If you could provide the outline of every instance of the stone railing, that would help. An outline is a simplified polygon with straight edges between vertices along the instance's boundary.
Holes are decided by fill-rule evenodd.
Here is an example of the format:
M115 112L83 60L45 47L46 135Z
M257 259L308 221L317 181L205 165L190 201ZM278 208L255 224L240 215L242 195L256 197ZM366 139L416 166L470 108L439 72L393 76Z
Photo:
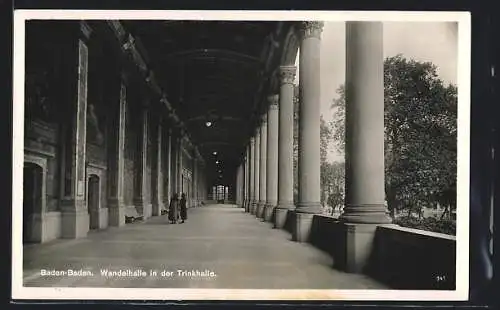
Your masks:
M375 238L366 270L367 274L395 289L425 289L434 290L438 289L449 290L455 290L456 256L456 240L455 236L402 227L397 225L382 225L377 227ZM343 225L335 218L318 214L313 220L313 225L309 242L318 248L332 255L334 266L341 266L346 245L343 237Z
M391 225L378 227L375 236L375 243L369 273L378 279L392 286L403 289L455 289L456 257L456 240L454 236Z

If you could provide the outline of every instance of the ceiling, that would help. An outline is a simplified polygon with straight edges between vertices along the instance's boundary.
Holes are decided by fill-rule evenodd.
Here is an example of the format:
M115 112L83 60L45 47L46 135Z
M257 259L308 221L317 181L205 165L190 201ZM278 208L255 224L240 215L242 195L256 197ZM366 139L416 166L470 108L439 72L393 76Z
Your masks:
M227 168L234 169L238 164L257 122L257 116L266 109L266 96L277 90L276 73L284 51L284 43L292 23L288 22L263 21L121 21L126 30L134 36L138 47L155 76L167 98L186 125L192 139L209 166L209 170L220 170L210 168L218 158ZM206 126L207 121L212 123L211 127ZM215 150L217 156L212 155Z

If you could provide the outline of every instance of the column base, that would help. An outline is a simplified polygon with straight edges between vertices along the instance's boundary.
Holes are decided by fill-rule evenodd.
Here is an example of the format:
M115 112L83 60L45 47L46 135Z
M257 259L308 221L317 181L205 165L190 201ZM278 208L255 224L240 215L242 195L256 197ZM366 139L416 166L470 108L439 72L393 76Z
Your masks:
M369 261L375 238L375 234L378 224L364 224L340 223L341 227L340 232L341 230L340 243L338 249L338 253L336 256L335 263L336 267L346 272L353 273L361 273L365 272L369 264Z
M264 221L269 222L273 222L273 218L274 210L276 206L276 205L272 203L268 203L267 205L266 203L264 214Z
M144 218L146 219L152 217L152 205L153 204L149 203L145 205L144 205L143 209L144 213Z
M134 205L138 214L143 216L143 218L144 220L151 217L152 215L152 204L147 202L148 201L140 200L135 200L134 203Z
M258 203L257 201L252 201L250 207L250 214L255 215L256 213L256 211Z
M89 215L87 210L77 211L63 211L61 217L61 223L62 221L61 230L61 238L70 239L74 239L86 237L89 230Z
M109 209L107 208L101 208L99 211L99 229L104 229L108 227L109 225Z
M321 214L322 212L322 206L320 202L298 202L296 206L296 211L301 213L314 214Z
M388 224L392 223L392 219L389 214L387 208L382 204L367 204L363 205L345 205L343 212L338 219L343 222L349 223L370 224Z
M292 235L293 240L299 242L305 242L309 241L309 239L311 232L313 223L313 219L315 215L314 213L305 213L296 211L295 216L296 216Z
M262 219L264 216L264 211L266 204L266 202L264 201L259 201L257 206L256 215L257 218Z
M153 202L152 206L151 215L153 216L157 216L161 215L161 211L164 207L163 208L163 203Z
M279 204L275 209L275 218L274 227L277 228L282 229L286 228L287 220L290 215L289 213L295 210L293 204Z
M124 202L119 202L115 199L109 199L108 202L109 222L109 226L120 227L125 225L125 220L126 208L123 203Z
M41 214L37 213L31 215L28 220L31 224L32 228L29 235L28 240L32 242L41 243L47 242L58 238L61 236L62 224L61 216L61 212L49 212Z

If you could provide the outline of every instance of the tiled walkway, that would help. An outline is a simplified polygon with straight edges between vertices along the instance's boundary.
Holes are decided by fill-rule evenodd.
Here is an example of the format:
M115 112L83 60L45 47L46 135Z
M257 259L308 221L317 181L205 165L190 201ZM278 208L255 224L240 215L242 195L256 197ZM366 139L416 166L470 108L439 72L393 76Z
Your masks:
M332 261L329 256L310 245L293 242L288 232L272 228L270 223L261 222L233 205L212 205L188 210L188 221L183 224L169 224L165 216L152 218L143 223L128 224L124 227L90 232L87 238L76 240L59 240L41 245L24 246L24 286L93 287L175 288L298 289L384 289L383 285L364 275L347 274L332 268ZM41 269L58 271L83 270L87 272L86 276L53 275L41 275ZM101 275L101 270L116 271L122 270L122 274L110 277ZM127 274L140 269L145 272L145 276ZM195 276L179 273L178 270L199 273ZM156 276L149 274L150 270L157 270ZM172 273L161 276L164 270Z

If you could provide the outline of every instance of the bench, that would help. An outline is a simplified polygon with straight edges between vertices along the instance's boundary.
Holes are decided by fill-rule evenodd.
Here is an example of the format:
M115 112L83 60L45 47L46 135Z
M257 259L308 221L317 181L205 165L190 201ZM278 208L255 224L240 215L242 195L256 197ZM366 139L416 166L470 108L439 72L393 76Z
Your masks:
M138 213L135 207L127 207L125 215L125 223L132 223L138 221L140 221L144 219L144 217L143 215Z

